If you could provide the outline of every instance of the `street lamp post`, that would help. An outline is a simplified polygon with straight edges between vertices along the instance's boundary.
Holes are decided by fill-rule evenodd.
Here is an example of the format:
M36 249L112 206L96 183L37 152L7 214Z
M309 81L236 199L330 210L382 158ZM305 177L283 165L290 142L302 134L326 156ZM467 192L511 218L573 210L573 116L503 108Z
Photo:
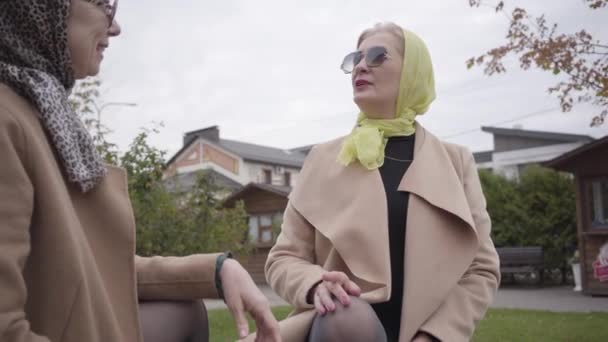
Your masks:
M138 105L136 103L128 102L111 102L103 103L103 104L99 106L93 102L97 112L97 120L96 125L97 125L96 129L99 131L101 124L101 114L106 107L117 106L134 107Z
M103 110L108 107L115 106L123 106L134 107L138 105L136 103L126 102L106 102L108 103L104 103L100 106L95 105L98 113L98 119L100 119L100 115Z
M95 131L96 129L98 135L102 136L105 133L102 133L101 124L101 114L103 111L105 109L112 106L119 106L134 107L138 105L136 103L126 102L111 102L103 103L103 104L99 106L94 102L92 102L94 107L95 107L97 114L97 119L95 123ZM104 139L102 138L102 140L106 140Z

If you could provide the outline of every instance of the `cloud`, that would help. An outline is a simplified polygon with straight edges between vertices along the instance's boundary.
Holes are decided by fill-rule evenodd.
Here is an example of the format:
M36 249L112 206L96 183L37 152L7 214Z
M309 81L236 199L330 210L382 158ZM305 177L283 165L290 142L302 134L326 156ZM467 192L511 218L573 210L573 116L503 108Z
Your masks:
M557 100L545 91L557 79L543 72L521 72L514 61L508 74L493 77L484 76L481 69L466 70L464 61L503 42L507 21L489 8L469 8L467 0L421 1L286 1L270 0L262 3L240 0L205 2L187 0L167 1L152 0L144 2L121 2L118 17L124 33L111 42L101 76L104 83L103 100L136 102L138 107L107 109L102 120L115 131L111 137L124 150L141 127L163 120L165 126L153 140L154 145L173 153L181 147L183 132L218 124L224 137L285 148L321 142L347 133L353 125L357 110L352 100L349 77L338 69L342 56L353 50L359 32L379 21L391 20L410 28L425 39L433 57L437 81L438 99L420 121L437 135L477 150L491 149L491 137L477 128L544 110L550 112L503 124L506 128L518 123L527 128L599 135L606 134L606 129L588 129L594 108L581 108L570 114L563 114L556 110ZM581 3L542 0L527 5L536 13L546 12L549 20L559 21L565 29L579 29L582 21L592 33L602 32L601 18Z

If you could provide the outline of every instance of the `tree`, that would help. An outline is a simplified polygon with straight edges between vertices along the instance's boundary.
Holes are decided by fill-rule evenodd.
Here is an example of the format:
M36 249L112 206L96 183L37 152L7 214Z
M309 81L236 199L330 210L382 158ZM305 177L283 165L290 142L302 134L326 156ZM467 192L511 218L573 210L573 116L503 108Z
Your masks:
M183 217L187 217L193 230L198 231L201 243L198 249L210 252L214 251L231 250L239 255L248 254L252 248L247 236L248 228L247 215L243 201L238 201L234 208L223 208L221 200L217 196L226 190L217 185L214 178L208 173L204 171L200 171L197 176L197 180L193 188L185 194L186 200L182 208Z
M507 72L503 60L511 54L519 57L520 67L525 70L535 67L552 73L556 75L564 75L563 79L549 89L549 93L555 93L560 101L560 106L563 112L569 112L575 104L590 103L599 107L599 113L591 120L591 126L598 126L603 124L608 114L608 45L594 39L590 33L584 30L572 33L558 33L558 24L549 24L544 15L536 17L531 16L525 9L517 7L509 14L505 9L505 1L499 1L493 6L497 13L504 13L509 20L509 26L506 38L507 42L501 46L493 48L482 55L468 59L466 63L468 68L483 65L485 74L492 75ZM591 10L605 10L608 0L583 0ZM469 0L470 6L477 7L486 4L481 0Z
M165 188L162 178L165 162L164 158L165 152L150 145L148 141L149 134L156 131L144 130L134 140L129 149L120 159L120 165L127 170L130 198L133 206L137 230L137 254L142 255L185 255L229 250L241 255L247 255L251 250L251 245L247 240L247 214L241 201L234 208L223 208L217 195L223 191L208 173L200 172L193 187L185 192L171 193Z
M117 164L118 160L118 154L117 145L112 143L107 140L107 135L112 132L108 127L102 124L101 117L101 109L98 104L100 101L100 95L99 88L101 84L100 80L95 78L91 78L78 82L73 89L68 100L69 104L80 117L83 123L89 132L100 154L105 161L110 164Z
M487 209L492 221L492 235L493 241L497 247L522 246L527 244L524 238L526 236L525 217L527 213L521 204L520 194L517 187L517 183L509 180L502 176L494 174L486 170L481 170L479 174L483 190L487 204Z
M159 133L159 127L144 129L136 136L126 152L121 155L118 151L117 146L107 140L107 134L111 132L102 122L101 113L106 105L123 105L123 103L109 103L98 105L100 98L99 88L101 83L98 79L88 79L77 84L70 97L70 104L88 129L96 146L106 162L123 167L128 173L128 191L133 208L137 231L136 250L138 254L143 256L158 255L183 255L230 250L243 255L252 249L246 238L247 230L247 215L242 202L238 203L234 209L223 209L216 195L224 190L215 184L213 179L204 173L199 176L193 189L185 194L173 194L166 189L162 179L165 163L166 152L153 146L149 142L150 135Z
M526 210L527 214L525 218L526 234L525 238L527 243L543 246L545 257L545 267L550 268L561 268L563 277L568 266L568 259L573 253L576 248L576 204L574 183L571 177L555 171L537 166L532 166L525 169L518 185L522 205Z
M145 195L161 183L164 167L164 157L166 152L154 147L149 144L148 139L150 134L160 132L156 129L147 129L143 128L130 145L129 150L120 157L120 166L126 169L128 176L128 182L130 193Z
M568 258L572 255L576 247L576 216L574 183L571 177L555 171L537 166L529 166L524 171L519 180L510 180L487 171L480 171L480 178L483 190L487 203L487 209L492 221L492 238L497 247L533 246L542 246L545 256L545 266L549 269L559 268L563 277L566 272Z

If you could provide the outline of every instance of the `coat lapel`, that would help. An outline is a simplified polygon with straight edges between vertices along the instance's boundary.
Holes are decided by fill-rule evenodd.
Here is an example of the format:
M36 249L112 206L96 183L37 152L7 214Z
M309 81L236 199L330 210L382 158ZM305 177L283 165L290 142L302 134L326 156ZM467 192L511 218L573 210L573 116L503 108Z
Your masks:
M440 305L465 272L473 259L477 244L476 230L462 183L462 165L455 163L441 142L417 123L415 145L414 160L401 181L398 189L410 193L408 212L405 254L404 304L402 312L402 328L401 341L409 341L423 323ZM322 145L322 150L311 152L298 178L298 185L290 195L290 203L319 233L329 240L348 269L355 277L375 285L363 297L372 303L389 299L391 283L386 195L379 170L370 171L357 164L344 167L336 161L343 138Z
M416 194L431 204L458 217L475 230L474 224L462 182L462 170L457 170L444 146L439 139L425 130L421 125L417 123L415 144L414 159L407 172L402 179L399 190Z
M398 190L410 192L408 211L404 268L404 287L402 315L402 328L400 341L410 341L418 328L440 305L465 272L473 259L478 243L475 226L469 207L462 182L462 167L456 167L442 143L435 137L417 124L414 159L400 185Z
M390 263L388 245L388 225L386 196L380 175L377 170L371 172L358 164L352 164L347 168L336 162L342 139L338 139L325 145L326 150L318 153L313 152L298 177L298 185L290 196L291 205L326 238L330 240L337 253L353 275L371 285L367 290L375 293L367 299L374 301L384 300L389 297L390 271Z

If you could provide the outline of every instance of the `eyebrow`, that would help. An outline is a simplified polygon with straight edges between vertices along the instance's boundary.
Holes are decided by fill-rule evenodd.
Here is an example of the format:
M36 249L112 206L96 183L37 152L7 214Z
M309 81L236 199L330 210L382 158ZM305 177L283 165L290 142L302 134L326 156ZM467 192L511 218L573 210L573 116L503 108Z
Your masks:
M389 53L388 49L389 48L383 45L374 45L369 47L365 50L368 50L372 48L379 47L384 48L386 51L386 53ZM365 51L359 48L358 49L354 51L357 52L363 52Z

